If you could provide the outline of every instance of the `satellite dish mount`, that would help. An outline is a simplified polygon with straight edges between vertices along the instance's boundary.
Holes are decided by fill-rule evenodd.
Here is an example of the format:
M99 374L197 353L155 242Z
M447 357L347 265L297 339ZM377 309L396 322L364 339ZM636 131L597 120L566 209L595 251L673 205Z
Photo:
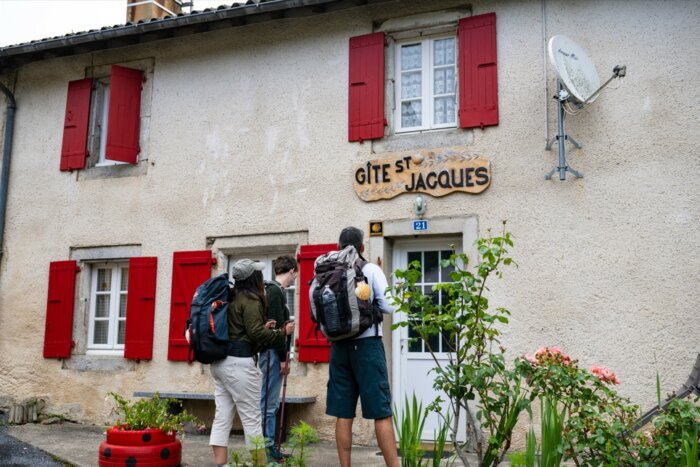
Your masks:
M566 172L570 172L578 178L582 178L583 174L568 166L566 159L566 140L570 141L577 150L583 146L565 132L565 113L567 106L581 109L588 104L593 102L613 79L625 77L626 71L626 66L614 66L613 75L601 86L598 75L592 62L580 46L566 37L558 35L551 38L548 45L549 59L557 74L557 93L554 97L557 101L557 108L558 128L557 135L547 142L545 149L549 152L556 140L559 154L559 165L544 176L549 181L558 170L560 180L566 180Z

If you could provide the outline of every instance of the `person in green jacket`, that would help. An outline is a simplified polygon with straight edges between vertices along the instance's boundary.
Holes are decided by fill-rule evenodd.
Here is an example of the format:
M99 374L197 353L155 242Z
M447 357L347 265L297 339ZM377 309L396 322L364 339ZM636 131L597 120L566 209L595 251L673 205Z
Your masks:
M284 345L287 336L293 334L295 324L291 322L279 329L272 329L272 323L267 324L267 304L262 273L265 264L246 259L235 262L232 268L231 275L235 282L230 299L229 314L228 318L230 347L229 357L211 364L211 372L215 389L215 401L216 409L209 443L213 449L216 466L226 466L228 455L228 441L234 417L234 410L237 410L242 423L247 445L252 448L252 438L262 436L262 423L259 405L262 382L262 375L256 364L257 354L265 347L271 345ZM264 462L265 457L264 453L257 453L257 458Z
M260 405L263 422L263 433L266 439L267 459L282 462L286 455L279 450L276 438L279 434L279 428L276 423L278 410L280 403L280 392L284 376L289 373L289 362L286 362L289 348L290 339L286 344L270 346L261 353L260 366L263 373L263 381ZM280 329L290 320L290 312L288 307L285 289L295 282L298 266L296 261L292 256L284 255L273 261L275 279L267 282L265 287L268 303L268 318L275 321L275 328Z

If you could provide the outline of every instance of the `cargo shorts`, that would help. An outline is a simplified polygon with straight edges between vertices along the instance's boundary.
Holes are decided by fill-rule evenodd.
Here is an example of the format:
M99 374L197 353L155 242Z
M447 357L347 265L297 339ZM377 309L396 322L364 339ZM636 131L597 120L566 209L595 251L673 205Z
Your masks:
M334 417L351 419L355 418L358 396L361 402L362 414L365 419L382 419L392 415L391 396L387 372L387 366L383 343L381 337L369 337L331 343L331 348L329 370L329 379L327 387L326 414Z

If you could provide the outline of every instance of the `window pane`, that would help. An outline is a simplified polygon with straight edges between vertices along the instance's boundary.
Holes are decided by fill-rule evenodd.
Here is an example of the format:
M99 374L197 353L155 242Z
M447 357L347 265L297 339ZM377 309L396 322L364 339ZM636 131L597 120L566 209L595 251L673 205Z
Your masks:
M434 41L434 54L433 52L434 60L433 58L434 65L454 64L455 62L454 58L455 54L455 42L454 38L448 38Z
M119 295L119 317L121 318L125 318L126 316L127 302L127 294L123 293Z
M285 290L285 291L287 299L287 302L290 314L290 319L294 319L294 317L296 314L295 291L295 287L290 287Z
M111 290L112 270L110 269L98 269L97 276L97 291L107 291Z
M118 323L118 329L117 344L123 345L125 342L125 327L126 321L121 319Z
M439 68L434 70L434 83L433 90L434 94L454 94L455 90L455 70L453 66L448 68Z
M422 65L422 44L413 44L411 45L406 45L402 46L401 51L401 70L421 69Z
M109 317L110 309L110 295L96 295L95 318L105 318Z
M439 262L438 251L424 251L424 268L425 282L431 283L435 283L439 282Z
M402 73L401 78L401 98L404 99L419 97L421 97L422 93L422 73L419 71L416 72Z
M105 320L95 321L94 327L94 331L93 344L107 344L108 342L109 321Z
M448 97L443 97L435 98L434 111L434 120L435 124L454 123L455 121L455 99L452 95Z
M121 268L121 284L120 291L127 291L128 289L128 285L129 269L127 268Z
M406 128L411 127L417 127L422 125L422 116L421 101L412 101L408 102L402 102L401 107L402 127Z

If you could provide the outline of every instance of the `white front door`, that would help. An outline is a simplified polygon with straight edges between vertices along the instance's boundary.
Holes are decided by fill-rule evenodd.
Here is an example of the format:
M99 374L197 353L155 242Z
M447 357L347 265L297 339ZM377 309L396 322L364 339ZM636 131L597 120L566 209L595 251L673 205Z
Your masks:
M398 328L392 335L393 375L393 398L400 418L406 396L411 401L414 393L419 401L423 402L423 407L434 401L438 394L433 388L434 373L429 370L436 366L427 344L420 339L415 331L410 326ZM432 293L433 286L441 282L450 281L449 274L453 269L440 267L441 260L446 259L452 254L451 245L455 245L457 253L461 253L462 238L444 238L444 239L425 241L397 241L394 247L393 269L406 269L411 262L417 260L421 263L422 275L416 284L426 294ZM433 336L428 343L440 361L447 361L445 336ZM438 416L432 412L426 420L422 440L433 440L438 427ZM406 321L406 315L397 312L393 321ZM443 414L448 410L448 403L443 403ZM439 297L436 292L434 299L442 301L445 297ZM446 396L442 394L442 399L446 401ZM463 434L458 439L465 438Z

